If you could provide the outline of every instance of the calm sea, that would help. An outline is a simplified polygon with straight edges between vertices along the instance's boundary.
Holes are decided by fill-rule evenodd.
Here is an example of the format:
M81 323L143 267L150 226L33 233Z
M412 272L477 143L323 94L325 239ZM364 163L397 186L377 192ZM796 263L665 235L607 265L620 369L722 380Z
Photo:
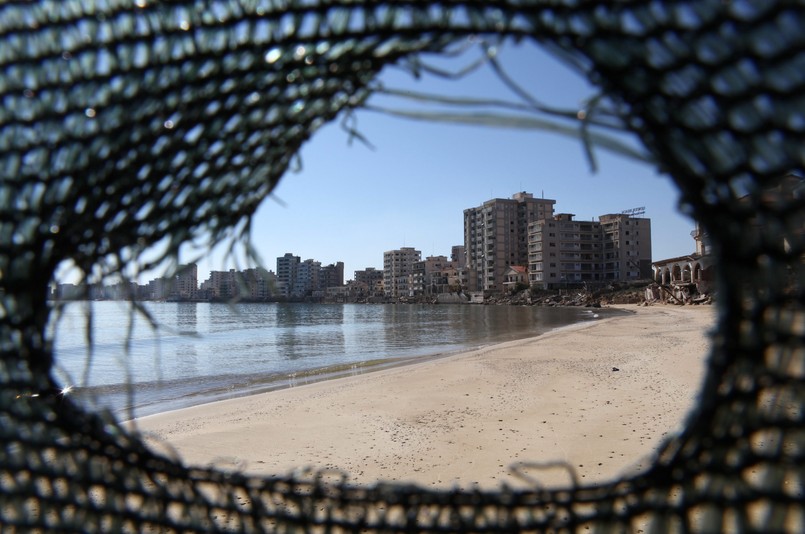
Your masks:
M51 332L55 339L57 375L63 384L75 386L71 395L94 408L108 408L121 417L145 415L236 396L292 386L327 377L362 373L371 369L537 335L561 326L595 318L590 309L468 305L289 304L143 303L155 325L124 302L77 302L67 304ZM93 351L88 351L87 320L90 309L93 327ZM596 310L595 314L613 313L607 310Z

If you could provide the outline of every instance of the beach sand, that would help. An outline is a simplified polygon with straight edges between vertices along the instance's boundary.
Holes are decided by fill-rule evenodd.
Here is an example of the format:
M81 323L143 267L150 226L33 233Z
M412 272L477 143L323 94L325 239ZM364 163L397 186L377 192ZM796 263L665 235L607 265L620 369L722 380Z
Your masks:
M430 361L179 410L138 419L133 422L154 449L180 458L186 463L267 475L284 475L297 469L330 470L336 478L344 473L352 484L369 484L381 481L404 481L427 487L451 488L548 487L569 485L574 477L582 484L601 482L647 465L657 447L682 425L703 380L711 328L716 316L714 306L620 306L634 313L574 325L534 338L512 342Z

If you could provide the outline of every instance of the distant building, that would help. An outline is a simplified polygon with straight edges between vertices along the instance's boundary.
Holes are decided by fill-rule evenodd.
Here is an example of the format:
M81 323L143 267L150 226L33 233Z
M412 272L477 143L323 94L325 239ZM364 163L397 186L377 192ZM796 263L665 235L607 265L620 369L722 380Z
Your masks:
M205 294L208 299L215 300L233 300L237 294L238 296L236 272L233 268L228 271L211 271L208 279L201 284L201 289Z
M338 263L328 265L321 267L320 280L320 289L325 289L338 287L342 287L344 284L344 262L336 262Z
M354 272L354 286L357 296L382 296L383 292L383 280L384 272L368 266L365 270L359 270Z
M533 221L552 218L555 201L550 199L535 199L532 194L524 192L514 194L511 199L492 199L477 208L464 209L464 242L466 261L468 290L474 291L503 292L506 269L512 265L528 265L528 224Z
M598 222L588 221L576 221L573 214L561 213L550 219L534 221L529 224L528 282L532 287L545 288L575 287L587 284L606 283L651 278L651 230L650 219L624 214L601 215Z
M505 279L504 286L504 290L506 293L510 293L524 286L528 287L528 271L525 266L515 265L510 265L504 273Z
M398 298L402 296L411 296L413 293L412 280L414 264L420 260L421 256L421 252L411 247L403 247L403 248L384 252L384 269L383 278L384 292L387 297Z
M581 284L585 282L595 282L603 280L603 237L600 223L573 221L573 214L561 213L550 219L534 221L529 226L529 283L532 287L549 288Z
M276 281L276 275L270 271L262 268L255 268L242 271L231 269L227 271L211 271L209 279L201 284L201 293L211 300L243 300L260 301L270 299L275 291Z
M312 259L308 259L296 265L296 273L291 290L291 296L299 298L311 295L313 292L321 289L320 281L321 267L321 263Z
M173 286L170 291L170 297L177 298L183 300L188 300L196 298L198 289L198 269L195 263L179 265L173 278Z
M411 289L413 295L429 295L436 294L443 291L446 284L446 276L443 271L452 267L452 263L444 256L429 256L425 260L414 263L413 268L413 283Z
M464 245L457 245L452 247L451 252L451 258L452 266L456 269L460 270L466 268L466 249Z
M169 278L163 277L151 280L147 284L146 294L148 295L148 299L155 300L163 300L169 298L173 285L173 281Z
M295 283L297 270L301 258L290 253L287 253L283 256L276 259L276 273L278 284L278 289L281 289L283 296L289 297Z
M272 272L260 267L257 268L247 269L240 273L240 291L241 297L255 301L261 301L271 299L276 291L277 276Z
M627 214L609 214L598 217L603 234L604 250L604 280L620 281L652 278L651 237L651 222L649 218L637 217Z

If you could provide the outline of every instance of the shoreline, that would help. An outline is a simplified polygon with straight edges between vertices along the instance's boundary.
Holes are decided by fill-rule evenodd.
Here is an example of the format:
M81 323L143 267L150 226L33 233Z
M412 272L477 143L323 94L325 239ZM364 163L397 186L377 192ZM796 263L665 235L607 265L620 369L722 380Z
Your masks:
M337 305L322 313L319 307L281 306L267 312L263 307L232 310L215 310L206 306L191 312L176 309L175 304L151 310L163 325L167 325L166 335L152 335L147 326L140 324L134 336L133 351L121 360L125 334L116 323L103 323L104 345L99 345L97 359L111 364L94 369L90 383L73 387L72 398L87 409L108 411L120 421L221 400L256 394L335 377L370 372L389 366L413 363L511 340L535 336L557 327L578 322L592 321L595 314L605 317L626 312L607 308L492 306L451 305L436 306L382 306L371 309L349 305ZM57 348L57 356L63 367L62 382L75 385L78 377L86 376L86 340L64 325L83 324L84 317L81 309L73 308L61 326L67 330ZM216 325L236 317L238 328L222 333ZM341 325L308 335L312 321L323 321L322 325ZM254 314L257 319L240 322L241 313ZM307 325L297 331L296 322ZM113 305L109 317L119 310Z
M635 312L622 305L602 308L607 316L590 320L584 320L556 327L541 333L526 337L418 355L383 358L347 364L339 364L302 370L288 374L277 374L255 382L251 385L237 390L227 390L219 392L207 392L200 395L204 400L183 405L185 401L172 400L162 404L178 406L156 411L144 410L146 413L135 415L134 419L139 420L146 418L207 405L306 386L328 381L352 377L358 377L400 367L412 366L453 357L460 357L467 354L537 339L552 333L591 326L619 317L627 316ZM130 414L129 410L119 409L116 415L123 416ZM141 411L151 405L137 408ZM131 419L122 419L127 424Z
M150 446L193 465L212 466L263 475L286 474L297 469L327 470L356 484L397 481L437 487L482 488L572 484L574 475L581 484L607 479L628 468L641 468L639 459L651 454L667 434L682 422L701 383L709 341L704 332L715 323L714 307L638 306L616 306L632 313L564 326L533 337L425 359L350 376L319 381L138 418L128 424L142 432ZM551 469L540 468L534 463L555 462Z

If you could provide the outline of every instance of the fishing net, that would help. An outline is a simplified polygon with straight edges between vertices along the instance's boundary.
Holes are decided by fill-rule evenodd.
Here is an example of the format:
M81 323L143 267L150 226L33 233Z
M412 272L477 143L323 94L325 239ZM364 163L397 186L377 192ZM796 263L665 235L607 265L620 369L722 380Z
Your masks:
M0 5L0 303L0 524L4 531L342 531L517 531L799 531L805 522L802 501L805 482L803 232L802 170L805 159L805 10L801 1L737 0L582 2L574 0L410 2L255 0L155 2L151 0L7 0ZM146 249L174 257L181 243L208 239L214 243L247 228L250 216L287 170L299 148L321 125L364 104L380 69L424 52L441 53L471 35L531 40L577 67L613 102L613 111L681 191L683 208L696 218L712 240L720 315L703 390L681 433L664 444L649 470L601 485L550 490L440 491L397 485L358 487L312 475L260 478L186 466L152 452L110 417L88 412L66 400L28 394L60 387L52 377L53 351L45 331L50 316L46 296L55 268L66 260L95 278L130 267L148 269Z

